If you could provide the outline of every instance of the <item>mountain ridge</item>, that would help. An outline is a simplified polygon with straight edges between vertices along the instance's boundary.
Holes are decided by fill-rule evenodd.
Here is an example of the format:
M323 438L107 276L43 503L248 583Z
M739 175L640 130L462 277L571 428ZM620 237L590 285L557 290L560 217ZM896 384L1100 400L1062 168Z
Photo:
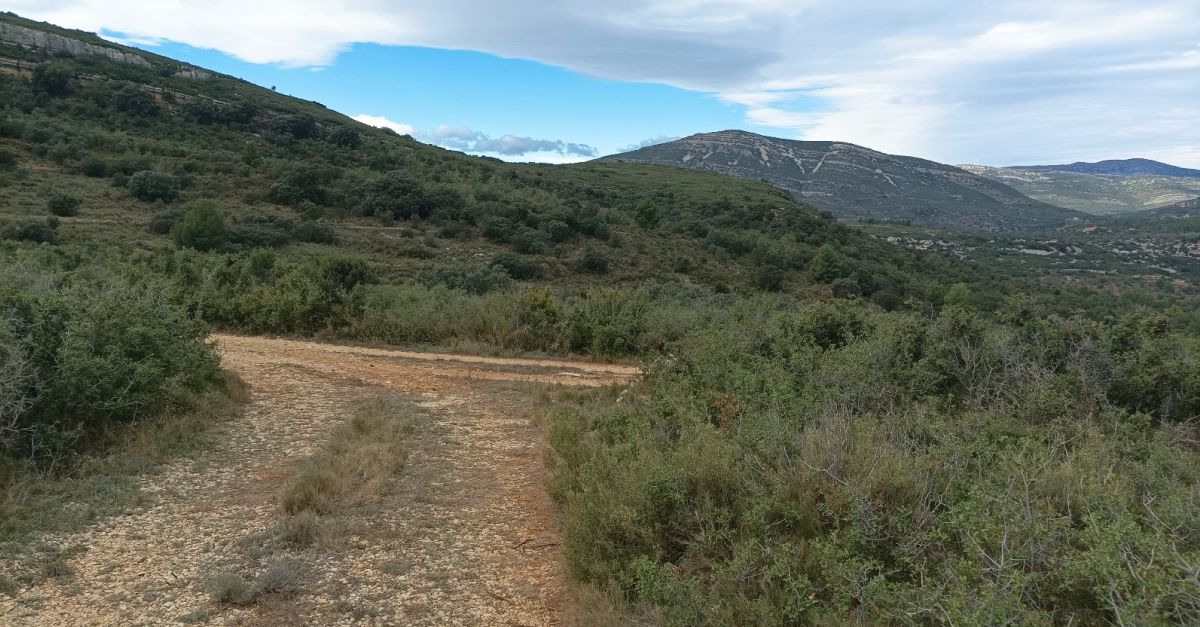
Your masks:
M1200 170L1182 167L1144 158L1103 160L1095 162L1076 162L1069 164L1035 165L1027 166L1008 166L1004 169L1038 172L1068 172L1097 175L1122 177L1150 175L1200 179Z
M598 160L662 164L765 181L792 194L796 198L846 220L882 220L979 231L1007 231L1057 226L1085 216L1081 213L1031 199L1006 185L953 166L915 157L892 155L847 142L786 140L733 129L699 134L602 158Z

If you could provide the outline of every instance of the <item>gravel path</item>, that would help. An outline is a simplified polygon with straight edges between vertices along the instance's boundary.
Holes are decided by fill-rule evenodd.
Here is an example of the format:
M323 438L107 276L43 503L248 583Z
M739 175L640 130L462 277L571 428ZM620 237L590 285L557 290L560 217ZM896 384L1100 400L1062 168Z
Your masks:
M75 575L66 581L46 581L12 598L0 595L0 625L155 625L192 623L214 625L556 625L562 597L562 578L552 506L545 492L541 458L542 430L526 417L526 409L544 384L601 385L629 381L637 368L565 361L496 359L328 345L311 342L215 335L225 365L251 385L251 400L242 418L222 427L220 448L175 462L143 482L144 505L79 533L43 539L46 544L83 549L67 562ZM260 539L269 536L282 517L275 497L300 463L324 447L333 428L344 421L363 399L382 394L401 394L415 402L418 416L407 467L381 501L337 516L335 543L311 548L262 550ZM221 571L237 572L250 579L280 558L299 564L304 575L296 596L268 595L247 606L218 605L211 600L204 580Z

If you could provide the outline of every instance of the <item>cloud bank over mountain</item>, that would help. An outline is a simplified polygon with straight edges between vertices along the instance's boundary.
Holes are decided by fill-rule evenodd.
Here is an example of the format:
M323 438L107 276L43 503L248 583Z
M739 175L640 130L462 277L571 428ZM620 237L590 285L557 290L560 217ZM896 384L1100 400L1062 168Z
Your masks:
M600 154L596 148L585 144L556 140L525 137L508 134L496 137L465 127L441 126L431 131L418 131L410 125L390 120L385 117L366 114L353 116L356 121L373 126L390 129L398 133L410 135L421 141L446 148L463 152L512 158L524 157L533 160L551 162L572 162L596 157Z

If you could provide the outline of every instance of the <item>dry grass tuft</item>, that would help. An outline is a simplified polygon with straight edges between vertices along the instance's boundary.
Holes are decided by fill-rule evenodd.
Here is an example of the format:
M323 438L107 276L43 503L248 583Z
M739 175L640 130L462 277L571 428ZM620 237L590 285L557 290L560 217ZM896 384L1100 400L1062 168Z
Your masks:
M271 565L259 575L255 582L258 593L273 594L286 598L295 597L300 591L302 583L306 576L306 569L299 563L293 560L283 559Z
M213 601L218 604L241 605L247 605L253 603L257 596L257 590L239 574L229 571L221 571L208 578L205 582L207 588Z
M289 518L284 524L294 531L299 539L315 537L320 514L330 514L342 509L372 501L385 491L388 482L403 468L407 453L407 437L411 430L415 413L411 405L399 398L387 396L374 399L363 404L346 423L335 431L327 448L304 465L297 476L281 493L280 502L282 508Z
M310 509L305 509L293 514L287 515L278 527L278 537L284 544L296 548L304 548L326 544L333 536L334 528L330 521L325 520Z

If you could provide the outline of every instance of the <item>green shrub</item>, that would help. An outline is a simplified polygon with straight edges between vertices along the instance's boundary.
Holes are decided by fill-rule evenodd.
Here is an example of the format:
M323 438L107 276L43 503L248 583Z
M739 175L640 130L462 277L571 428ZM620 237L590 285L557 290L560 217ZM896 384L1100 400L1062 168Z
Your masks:
M603 253L595 249L588 248L584 253L579 263L579 268L584 271L597 274L607 274L609 271L609 260Z
M30 285L41 285L36 289L26 289L21 282L8 284L0 293L0 320L8 320L7 331L0 331L0 344L5 344L10 355L23 355L26 375L22 395L29 402L16 421L16 429L26 435L8 444L21 456L52 457L70 449L110 423L127 422L187 404L194 395L214 384L218 363L215 353L203 342L207 331L171 301L169 292L157 287L134 287L119 279L92 276L77 286L56 285L53 279L32 277Z
M0 148L0 170L11 170L16 166L17 160L15 155L9 149Z
M166 211L155 214L151 219L148 226L148 230L153 233L161 235L165 235L169 234L176 223L178 223L183 216L184 212L171 210L173 211Z
M48 212L56 216L63 217L68 217L78 215L81 203L77 197L64 194L58 194L51 197L47 202L47 208Z
M871 301L886 311L891 311L897 309L901 304L901 299L895 294L886 290L881 290L871 294Z
M281 247L291 242L293 238L289 225L278 223L242 223L233 225L227 228L228 241L233 243L243 248L268 247Z
M970 288L965 284L960 282L953 285L947 291L943 298L944 304L948 306L955 306L964 307L969 306L971 298Z
M835 279L831 282L831 291L833 296L837 298L854 298L862 295L862 289L856 279L843 277Z
M815 280L829 283L848 274L845 268L845 257L829 244L823 244L815 253L809 265L809 270Z
M75 68L71 62L64 60L51 60L40 64L35 67L32 74L32 85L34 93L54 98L62 98L72 94L72 84L75 77Z
M361 214L402 219L417 217L426 218L430 216L438 205L437 196L434 189L412 176L401 172L392 172L368 183L358 209Z
M517 255L506 253L495 256L490 266L501 269L512 278L518 280L529 280L535 278L539 275L539 268L533 263L528 261Z
M375 278L372 268L362 259L331 257L319 258L299 266L279 268L269 273L253 266L261 252L253 251L243 272L264 280L263 284L248 286L235 280L199 295L207 304L207 309L201 313L208 320L252 332L295 333L310 333L327 328L336 321L342 324L363 314L358 286L373 282Z
M135 198L149 202L159 201L168 203L174 201L178 196L181 186L179 178L171 174L149 170L144 170L131 174L126 185Z
M214 124L223 120L222 110L215 103L205 99L193 99L185 102L180 108L183 117L189 121L199 124Z
M306 221L298 224L292 228L291 233L294 238L298 241L310 243L327 244L336 244L337 238L332 229L325 225L316 222Z
M768 263L759 265L755 270L754 279L755 286L765 291L772 292L777 292L783 289L786 273L784 269L774 264Z
M269 134L278 141L284 141L310 139L319 139L322 133L322 129L312 117L304 114L285 114L273 117L268 125Z
M571 228L567 223L557 220L552 220L546 224L546 231L549 238L552 242L559 243L565 242L571 239L574 234Z
M486 266L475 264L443 266L420 273L417 277L418 282L428 287L433 287L439 285L473 294L482 294L494 291L502 291L511 289L513 281L504 269L496 266Z
M647 317L648 303L644 295L627 289L593 289L583 298L574 302L566 312L565 321L568 345L571 350L602 355L628 355L640 352L642 335L647 329Z
M491 241L499 243L508 243L516 233L516 228L510 220L501 216L486 216L480 220L479 226L484 236Z
M547 245L547 239L544 233L540 231L526 227L517 230L517 232L510 237L509 242L514 251L524 254L541 254L545 252Z
M660 219L656 205L651 199L643 199L634 208L635 222L641 227L647 229L652 229L658 226Z
M187 247L202 251L210 251L222 249L228 244L230 235L219 206L214 201L198 201L192 205L179 221L170 228L171 239L180 247Z
M327 188L337 176L331 168L305 161L288 165L268 190L268 196L272 202L312 210L307 207L325 205L329 200L329 192Z
M131 85L125 85L113 96L112 105L118 111L136 117L150 117L158 114L159 108L154 96L142 88Z
M7 239L11 240L53 244L57 242L57 232L58 222L56 218L51 217L43 221L24 220L10 224L0 231L0 239Z
M357 149L361 146L362 142L361 136L356 130L345 127L340 127L329 135L329 142L342 148Z
M86 176L96 178L102 178L108 175L109 171L107 162L102 159L94 157L87 157L80 162L79 171Z

